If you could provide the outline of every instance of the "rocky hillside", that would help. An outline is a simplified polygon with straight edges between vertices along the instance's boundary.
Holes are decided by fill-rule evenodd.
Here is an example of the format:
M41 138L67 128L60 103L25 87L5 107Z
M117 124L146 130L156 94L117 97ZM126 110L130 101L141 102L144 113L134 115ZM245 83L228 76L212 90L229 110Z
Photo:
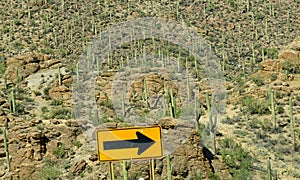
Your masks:
M78 72L78 62L87 54L89 42L102 36L108 29L121 22L146 17L155 17L168 18L194 30L203 38L217 58L226 82L226 108L221 122L218 122L218 129L210 129L215 141L204 142L208 133L205 128L207 122L210 117L210 103L214 98L208 79L196 57L177 45L158 39L145 39L124 44L108 56L95 78L95 93L91 96L97 106L97 117L87 114L99 128L126 127L132 125L116 111L123 108L113 103L115 98L119 100L124 98L132 108L124 113L124 117L133 112L142 117L138 122L150 121L163 127L164 145L172 141L176 145L168 156L155 159L155 179L166 179L169 174L174 179L266 179L270 176L274 179L300 179L300 49L299 18L300 0L279 1L243 0L235 1L229 0L222 2L215 0L193 1L157 1L145 2L139 1L117 2L103 0L83 1L32 0L19 3L12 1L0 1L0 18L0 90L0 179L109 179L108 164L99 162L95 146L86 135L86 128L89 124L78 120L74 111L73 91ZM130 64L127 60L151 52L162 58L164 63L176 62L190 73L191 82L182 76L182 82L193 83L199 87L198 94L191 92L191 97L195 97L200 105L197 110L183 108L184 99L188 99L190 94L179 95L187 86L177 86L172 82L173 78L160 69L155 73L144 75L134 79L130 91L123 97L111 97L112 85L122 66ZM129 179L150 178L148 161L128 161L126 167ZM180 116L186 112L199 122L198 126L183 125ZM124 176L123 162L115 162L115 178L120 179ZM172 104L159 104L154 112L152 107L160 103L159 99L164 99ZM163 110L163 118L157 119L159 110Z

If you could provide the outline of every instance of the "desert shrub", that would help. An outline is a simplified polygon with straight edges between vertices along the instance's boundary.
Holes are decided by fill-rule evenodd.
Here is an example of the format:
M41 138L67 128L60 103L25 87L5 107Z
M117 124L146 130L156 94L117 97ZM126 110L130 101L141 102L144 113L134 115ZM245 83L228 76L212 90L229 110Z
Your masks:
M219 180L220 178L218 174L211 172L210 173L208 179L211 180Z
M22 115L26 114L25 107L22 103L16 103L16 113L14 114L18 115Z
M222 147L221 154L223 159L227 165L231 168L231 172L233 175L233 179L246 179L251 177L251 173L250 172L252 165L252 157L246 152L244 150L241 145L236 143L230 138L225 138L221 143Z
M270 112L268 108L269 103L267 101L258 99L259 98L254 98L250 96L246 96L246 97L242 99L241 103L245 110L251 114L269 114Z
M43 91L44 95L42 97L47 100L50 100L51 99L49 95L49 93L50 87L46 87L46 89L45 87Z
M277 111L278 114L283 114L285 110L284 109L282 106L278 106Z
M270 77L271 82L272 81L275 81L277 78L278 77L277 74L272 74Z
M51 114L51 118L62 119L69 119L71 118L71 114L70 110L64 108L61 108L53 110Z
M61 144L59 145L54 148L54 155L58 158L64 158L66 154L65 145L63 144Z
M81 142L77 140L74 142L74 145L78 147L78 148L82 146Z
M44 159L43 160L44 165L43 166L38 174L36 179L40 180L49 179L55 179L59 178L62 173L59 169L56 161L53 161L49 159L46 158Z
M252 80L257 86L261 86L265 84L265 83L262 77L260 76L256 76L252 78Z
M58 106L63 104L63 101L61 100L52 100L50 104L50 105L54 106Z
M42 95L42 93L38 91L34 91L34 93L37 97L38 96Z
M241 121L241 118L237 116L235 116L231 118L227 116L225 119L222 119L222 123L229 124L233 124L237 123Z
M48 108L45 106L44 105L41 109L42 113L46 113L49 112Z
M274 59L278 59L278 51L276 49L272 48L268 49L266 49L267 55L269 58Z
M59 176L63 173L56 167L45 167L43 168L42 168L38 175L37 179L39 180L50 179L48 180L52 179L56 179L60 177Z
M297 59L293 59L289 58L289 59L284 60L281 64L283 70L285 70L289 73L293 73L297 74L300 73L300 63Z

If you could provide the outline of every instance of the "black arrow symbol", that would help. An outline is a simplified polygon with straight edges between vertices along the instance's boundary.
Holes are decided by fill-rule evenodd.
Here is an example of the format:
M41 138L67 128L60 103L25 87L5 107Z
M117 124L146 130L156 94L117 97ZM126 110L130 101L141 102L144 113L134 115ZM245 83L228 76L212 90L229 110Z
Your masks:
M104 150L125 149L132 148L138 148L138 153L136 154L140 155L155 143L155 141L141 133L137 131L136 133L137 139L125 140L109 141L105 141L103 142Z

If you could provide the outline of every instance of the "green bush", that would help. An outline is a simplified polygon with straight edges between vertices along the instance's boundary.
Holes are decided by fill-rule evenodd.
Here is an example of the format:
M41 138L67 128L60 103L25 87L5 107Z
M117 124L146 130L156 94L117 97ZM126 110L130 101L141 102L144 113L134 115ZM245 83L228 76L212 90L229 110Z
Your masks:
M270 112L268 108L269 104L267 101L258 99L259 98L254 98L250 96L246 96L241 102L241 104L245 109L245 110L251 114L269 114Z
M285 60L281 63L282 69L288 72L289 73L293 73L297 74L300 73L300 62L296 59L287 59Z
M61 144L59 145L54 148L54 155L58 158L64 158L66 154L65 145L63 144Z
M278 77L277 74L272 74L270 77L271 82L272 81L275 81L277 78Z
M252 78L252 80L257 86L261 86L265 84L265 83L262 77L260 76L256 76Z
M53 118L60 119L70 119L71 117L71 111L67 109L63 108L58 108L60 109L56 109L52 111L51 116L52 120Z
M50 167L46 166L48 167L43 167L39 173L37 179L40 180L51 180L59 178L59 177L62 173L58 168L54 167Z
M38 174L36 179L41 180L46 180L44 179L50 180L59 178L62 173L59 169L57 165L57 162L47 158L44 158L43 161L43 166Z
M221 143L222 148L221 153L223 159L227 165L231 168L231 172L233 175L233 179L241 179L250 178L251 176L250 169L251 171L252 163L252 157L246 152L244 150L241 145L236 143L230 138L225 138Z
M50 105L54 106L58 106L63 104L63 101L61 100L52 100L50 104Z
M77 140L74 142L74 145L78 147L78 148L82 146L81 142Z

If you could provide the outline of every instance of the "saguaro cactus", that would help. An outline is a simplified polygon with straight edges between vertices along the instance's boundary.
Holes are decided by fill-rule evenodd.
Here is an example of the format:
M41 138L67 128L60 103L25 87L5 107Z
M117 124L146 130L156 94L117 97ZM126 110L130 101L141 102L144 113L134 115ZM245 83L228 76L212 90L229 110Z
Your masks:
M63 85L62 84L62 81L60 68L58 65L58 76L59 86Z
M5 125L3 130L4 140L4 145L6 157L7 166L7 170L10 171L10 160L8 148L7 139L7 133L6 135L8 126L8 121L6 118L5 123Z
M167 105L169 109L170 115L171 117L176 118L176 101L172 91L172 89L167 89Z
M143 96L142 97L143 99L146 103L148 108L150 108L149 99L149 97L147 89L146 79L143 79Z
M297 145L296 144L295 129L294 122L293 113L293 109L292 96L291 98L290 96L289 101L290 117L291 127L293 142L293 147L295 151L297 147L296 147Z
M8 89L7 82L7 78L5 73L4 76L4 86L6 90Z
M168 155L167 158L167 174L168 180L172 180L172 173L173 167L170 161L170 155Z
M215 136L217 129L217 116L215 116L213 117L211 113L211 107L207 91L206 94L206 100L208 112L209 117L208 126L206 128L206 133L209 137L212 133L213 137L213 145L214 151L216 154L216 145ZM214 97L212 97L212 103L214 103Z
M120 164L122 164L123 170L123 178L124 180L128 180L128 170L129 170L131 166L131 162L125 161L124 161Z
M269 156L267 163L267 170L268 176L268 180L272 180L272 171L271 167L270 158Z
M269 96L270 106L268 107L271 112L272 115L273 129L276 129L276 113L275 111L277 110L277 106L275 102L276 92L275 90L274 93L270 87L269 90Z
M14 91L11 91L11 104L10 102L11 106L11 111L12 113L16 113L16 104L15 100Z

